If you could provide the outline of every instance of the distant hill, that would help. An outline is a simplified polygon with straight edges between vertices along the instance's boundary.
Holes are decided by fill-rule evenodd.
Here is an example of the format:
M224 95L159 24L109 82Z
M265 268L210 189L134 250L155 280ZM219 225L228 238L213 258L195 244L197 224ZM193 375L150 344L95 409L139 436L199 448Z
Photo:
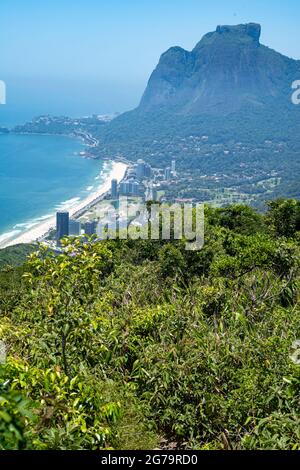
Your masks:
M185 50L179 47L172 47L162 55L158 65L152 74L138 109L144 112L160 109L185 114L196 114L207 113L227 114L246 106L261 108L275 103L286 101L290 94L291 83L300 77L300 62L286 57L260 44L261 26L257 24L252 23L236 26L218 26L215 32L207 33L191 52Z
M156 68L152 73L139 105L135 110L123 114L98 131L106 154L127 153L130 158L139 157L147 158L148 149L144 152L150 140L181 135L183 137L199 133L209 133L215 136L225 135L234 139L256 139L260 140L278 138L295 141L300 129L300 106L293 105L291 101L293 81L300 79L300 61L291 59L265 46L260 43L261 26L254 23L234 26L218 26L215 32L207 33L191 52L178 47L172 47L162 55Z
M170 165L172 159L176 158L178 171L178 184L173 186L172 196L178 194L182 197L194 197L199 200L207 201L214 197L214 191L226 188L251 204L277 197L300 197L299 179L300 175L300 107L292 104L292 82L300 79L300 61L288 58L260 43L261 27L256 23L234 26L218 26L215 32L207 33L191 52L174 46L162 55L156 68L152 74L138 107L118 117L97 131L100 143L99 157L111 157L122 156L132 160L143 158L154 166L164 167Z

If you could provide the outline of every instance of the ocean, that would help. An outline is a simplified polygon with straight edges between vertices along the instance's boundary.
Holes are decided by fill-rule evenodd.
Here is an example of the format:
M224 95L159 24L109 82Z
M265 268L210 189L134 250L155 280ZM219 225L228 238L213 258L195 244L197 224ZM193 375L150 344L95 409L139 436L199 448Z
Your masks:
M110 169L109 165L100 160L85 159L79 156L79 152L84 150L84 145L78 140L63 136L25 135L0 135L0 243L12 235L17 235L52 215L58 210L62 210L86 197L105 180Z

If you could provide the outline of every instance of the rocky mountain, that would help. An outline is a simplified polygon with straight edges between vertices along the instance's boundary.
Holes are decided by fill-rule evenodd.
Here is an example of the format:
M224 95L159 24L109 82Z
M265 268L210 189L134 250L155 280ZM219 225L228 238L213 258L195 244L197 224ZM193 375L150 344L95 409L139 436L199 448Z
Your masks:
M245 201L263 209L265 200L280 197L300 198L299 178L300 172L300 107L292 103L292 83L300 78L300 62L284 56L260 43L261 27L257 24L252 23L238 26L218 26L216 31L205 35L191 52L178 47L173 47L163 54L149 81L139 106L132 111L122 114L98 131L100 157L112 157L121 156L133 161L142 158L155 167L164 168L175 158L178 170L176 183L163 189L170 198L178 196L203 201L226 201L226 194L232 194L235 201Z
M233 26L218 26L216 31L205 35L192 51L187 51L179 47L172 47L161 56L159 63L151 76L138 109L143 112L153 111L158 109L185 114L214 113L226 113L236 111L244 105L259 107L278 101L289 100L292 81L300 78L300 62L284 56L260 43L261 28L259 24L252 23Z

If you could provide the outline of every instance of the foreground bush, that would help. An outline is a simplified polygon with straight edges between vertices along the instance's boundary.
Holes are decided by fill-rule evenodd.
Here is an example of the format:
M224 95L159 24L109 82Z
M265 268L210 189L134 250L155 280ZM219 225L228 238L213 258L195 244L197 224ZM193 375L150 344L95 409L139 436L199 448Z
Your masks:
M66 242L65 252L57 257L41 246L21 270L5 270L0 275L1 306L0 333L7 347L7 362L1 367L0 430L0 448L68 449L135 448L153 448L160 445L199 449L300 449L300 363L298 355L300 333L299 310L299 236L295 213L291 219L291 226L280 233L274 219L286 210L286 203L273 204L265 217L241 206L207 211L206 244L200 252L185 252L183 242L108 241L104 242Z

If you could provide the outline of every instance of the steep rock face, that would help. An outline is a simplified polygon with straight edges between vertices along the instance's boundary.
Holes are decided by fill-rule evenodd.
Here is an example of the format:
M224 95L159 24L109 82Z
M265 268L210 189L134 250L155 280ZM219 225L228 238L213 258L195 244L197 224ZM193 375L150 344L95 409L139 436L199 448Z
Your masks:
M260 107L273 100L286 98L291 82L300 72L300 62L288 58L260 44L261 26L251 22L250 24L231 26L218 26L215 32L206 34L193 50L189 52L179 47L172 47L161 56L159 63L151 76L139 107L139 111L153 111L159 109L178 112L182 114L198 114L211 112L221 114L235 111L245 105L252 105Z

